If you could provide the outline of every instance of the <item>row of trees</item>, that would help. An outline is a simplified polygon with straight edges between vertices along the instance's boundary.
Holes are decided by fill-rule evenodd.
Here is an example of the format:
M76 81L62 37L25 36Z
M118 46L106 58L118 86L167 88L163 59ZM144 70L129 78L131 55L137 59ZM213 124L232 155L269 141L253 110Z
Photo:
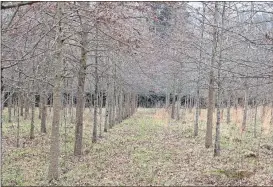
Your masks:
M102 108L104 108L104 128L105 132L115 124L130 116L136 111L138 100L138 95L145 95L151 91L155 94L165 95L166 107L171 106L171 118L179 118L179 112L183 97L188 94L187 105L195 105L196 111L194 126L194 136L198 136L199 116L201 105L207 104L207 129L205 143L206 148L212 147L213 113L216 109L217 118L216 123L216 135L214 149L214 156L220 155L220 112L223 107L227 108L228 117L230 114L230 108L241 102L244 107L244 113L242 129L246 128L247 113L249 104L260 105L266 105L272 102L272 47L273 43L272 30L272 3L260 2L204 2L200 3L174 2L40 2L26 2L22 3L2 2L1 7L2 13L2 43L1 90L2 100L1 107L5 103L9 108L9 121L17 120L19 133L19 114L31 119L30 139L34 138L35 118L35 105L39 105L41 121L41 132L46 133L47 107L52 104L53 112L50 155L49 180L58 179L59 138L60 112L69 108L71 118L75 118L75 138L74 155L82 155L83 114L84 108L92 106L93 121L92 126L92 142L96 142L99 122L101 125ZM12 108L17 111L17 115L12 119ZM73 110L74 104L77 110L75 116ZM231 118L227 117L228 124Z
M84 2L30 3L22 5L9 3L2 5L2 9L9 9L2 13L4 25L2 32L4 36L2 57L3 61L2 69L3 79L2 95L7 95L4 99L9 108L9 121L12 122L12 108L18 112L13 120L18 120L17 127L17 144L19 148L19 131L20 127L19 116L25 114L25 119L31 118L30 140L34 138L34 130L36 122L34 121L36 101L39 101L41 124L41 133L47 133L46 122L48 120L47 109L49 103L52 108L52 116L51 139L48 176L48 180L57 179L59 175L58 170L60 151L60 127L61 111L69 107L72 118L74 114L73 108L76 104L75 125L75 133L74 156L82 155L83 123L83 115L87 99L89 106L92 105L93 120L92 127L92 143L96 142L98 138L98 130L102 131L102 121L104 132L135 113L137 106L137 96L133 87L122 77L124 69L118 62L125 63L114 54L131 52L131 43L126 32L116 30L124 18L119 15L115 15L116 9L120 8L116 4ZM111 30L105 30L109 25L113 24ZM104 121L102 117L102 107L104 107ZM88 98L85 97L86 93L90 94ZM29 108L31 112L29 117Z

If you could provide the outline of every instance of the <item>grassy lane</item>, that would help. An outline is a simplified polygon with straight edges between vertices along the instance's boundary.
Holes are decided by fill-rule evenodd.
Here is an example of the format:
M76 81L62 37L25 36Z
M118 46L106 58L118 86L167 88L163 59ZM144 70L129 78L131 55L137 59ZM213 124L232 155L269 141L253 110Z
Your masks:
M74 128L72 124L68 124L68 129L67 142L65 147L64 140L64 125L61 126L62 132L62 152L60 164L61 177L59 181L55 181L55 184L62 185L184 185L273 185L273 169L272 165L273 161L273 153L268 150L261 148L259 157L247 157L249 152L256 153L259 140L261 141L261 145L268 144L272 144L272 138L265 137L260 139L253 139L252 135L249 131L242 137L238 132L238 128L234 125L223 125L221 144L222 148L221 157L213 158L213 149L204 149L205 124L203 121L200 125L200 135L196 138L192 137L193 122L189 120L171 121L167 124L165 120L157 116L154 109L140 109L135 115L121 124L117 125L107 133L103 133L103 138L99 140L97 144L91 144L91 127L88 123L88 119L85 120L84 149L84 154L81 158L73 156L74 134ZM15 148L16 141L15 137L16 131L12 124L6 124L3 129L3 147L4 151L3 160L2 181L4 185L49 185L46 183L47 165L47 156L49 149L49 136L38 134L39 128L36 128L36 139L31 142L28 138L29 123L26 121L22 123L21 136L21 141L24 142L21 148Z

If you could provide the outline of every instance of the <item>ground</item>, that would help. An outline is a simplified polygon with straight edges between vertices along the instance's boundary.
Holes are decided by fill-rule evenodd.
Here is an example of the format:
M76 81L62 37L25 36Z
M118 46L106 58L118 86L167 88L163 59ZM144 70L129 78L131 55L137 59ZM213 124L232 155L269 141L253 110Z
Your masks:
M198 137L193 137L193 119L194 111L183 115L181 120L166 120L167 116L164 113L164 109L146 109L140 108L132 117L115 126L106 133L102 133L102 138L95 144L91 144L91 114L89 110L85 110L83 157L73 157L74 135L74 125L67 120L62 122L61 135L60 179L49 184L53 185L67 185L71 186L80 185L125 185L129 186L134 185L227 185L273 185L273 140L272 133L261 134L261 128L258 128L258 138L253 138L253 129L249 127L246 132L240 133L238 125L221 123L221 155L213 158L213 148L206 149L204 145L206 124L201 118ZM4 114L2 145L2 185L24 186L33 185L49 185L46 179L48 166L49 134L40 134L40 121L36 118L35 135L34 141L29 139L30 120L20 120L20 148L16 148L16 123L6 123L6 118ZM49 133L51 120L47 124ZM65 136L65 125L67 130L67 135ZM248 126L254 126L249 121Z

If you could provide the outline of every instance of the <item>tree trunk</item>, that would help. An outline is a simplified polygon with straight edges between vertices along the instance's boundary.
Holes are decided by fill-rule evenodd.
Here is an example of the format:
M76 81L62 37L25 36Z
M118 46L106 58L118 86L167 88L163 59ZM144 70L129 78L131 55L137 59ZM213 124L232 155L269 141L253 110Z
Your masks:
M53 95L51 93L50 98L50 105L49 109L50 115L52 110L53 104Z
M100 131L99 136L101 139L102 135L102 109L103 99L103 95L102 90L100 85L100 92L99 96L100 94L99 101L99 114L100 118L99 123Z
M178 97L176 103L176 112L177 116L176 114L176 120L180 120L180 98L178 93Z
M78 81L77 94L76 113L76 121L75 136L74 155L81 155L82 149L82 140L83 128L83 124L84 100L84 93L85 75L86 58L86 54L83 50L82 52L81 63L81 67L78 76Z
M30 135L30 139L34 139L34 127L35 129L34 123L35 111L36 97L34 91L33 91L32 91L30 95L31 99L30 98L31 110L31 122ZM33 72L32 70L32 72L34 77L35 77L35 71L34 62L33 60L32 67ZM31 86L32 90L35 90L34 89L34 78L31 82Z
M28 98L28 94L27 94L24 102L25 106L25 114L24 119L25 121L28 117L29 115L29 102L30 102Z
M213 119L214 101L214 73L213 69L215 61L216 52L217 48L217 22L218 22L217 18L218 6L218 2L215 2L214 18L213 37L213 44L212 53L210 70L209 77L209 85L208 102L207 121L206 136L205 143L205 147L208 148L212 146L212 133Z
M12 122L11 118L12 114L12 104L13 94L9 93L8 104L8 123L11 123Z
M189 112L192 113L193 100L190 94L189 96Z
M20 115L23 116L24 114L24 104L23 93L20 93L20 96L17 97L20 97ZM20 77L20 72L19 74L19 79Z
M14 96L13 99L12 104L13 102L13 116L15 120L16 118L16 110L17 112L16 104L17 106L16 100L16 96ZM18 99L18 94L17 97Z
M123 91L124 90L120 89L119 98L119 120L118 118L120 124L122 122L123 114Z
M23 98L19 96L17 102L17 111L18 109L17 116L17 130L16 143L16 147L19 148L20 144L19 145L20 137L20 105L22 105L22 102L20 100Z
M41 95L40 93L39 98L39 110L38 119L41 119L42 108Z
M35 108L35 101L31 101L31 122L30 135L30 139L34 139L34 127L35 129L34 122ZM35 96L34 94L34 98L35 100Z
M248 89L246 81L245 82L245 91L244 106L243 120L242 125L242 131L245 131L246 125L247 116L248 102Z
M60 115L61 107L61 97L62 77L61 72L63 71L62 67L63 61L62 50L63 46L62 33L62 27L61 23L62 15L63 2L57 2L57 20L58 24L57 29L57 50L56 54L57 58L55 63L55 67L56 73L54 78L53 99L53 114L52 127L51 136L50 149L49 160L48 179L49 181L56 180L59 178L59 174L58 170L59 164L60 146L59 137Z
M229 90L228 94L227 107L227 124L230 124L231 118L230 117L231 103L231 94Z
M168 108L170 104L170 94L167 90L166 95L166 106L164 107Z
M273 101L271 101L271 110L270 121L269 125L270 123L270 128L273 124Z
M99 80L98 69L98 56L97 52L98 46L98 41L96 43L96 49L95 54L96 52L95 59L95 74L94 72L95 79L95 83L94 100L94 114L93 131L92 141L94 144L97 140L97 116L98 100L97 101L98 89ZM98 40L98 25L96 25L96 39Z
M77 98L76 109L76 122L75 135L74 154L75 156L83 154L82 153L82 146L83 126L83 120L84 106L85 94L84 90L86 74L86 65L87 55L88 39L88 35L85 22L81 24L82 31L81 34L81 51L80 68L78 74ZM79 16L82 21L84 19Z
M257 136L257 116L258 108L257 97L255 100L255 108L254 123L254 138L258 137Z
M174 80L174 85L172 97L172 103L171 114L171 118L174 119L175 119L175 101L176 97L175 99L176 95L176 85Z
M41 103L41 131L42 133L46 133L46 121L47 109L46 104L47 98L45 94L42 94Z
M106 95L105 108L105 113L104 128L104 132L107 132L108 128L109 120L108 115L109 117L109 96L110 98L109 91L109 80L107 79Z
M74 123L74 94L72 86L71 87L72 92L71 90L70 104L70 119L71 123ZM71 85L73 83L72 81Z
M220 112L221 107L222 97L221 98L222 93L221 84L221 75L222 57L222 46L223 34L224 24L225 6L225 2L223 2L222 21L222 26L220 35L219 40L219 55L217 73L217 111L216 128L216 132L214 150L214 156L220 156L220 132L221 114L221 110Z
M200 78L201 70L202 52L203 45L204 31L205 13L205 7L204 3L202 3L203 13L204 17L203 15L202 22L201 30L200 47L199 54L198 71L197 83L196 94L197 98L196 99L196 110L195 117L194 132L194 136L198 136L198 128L200 112Z

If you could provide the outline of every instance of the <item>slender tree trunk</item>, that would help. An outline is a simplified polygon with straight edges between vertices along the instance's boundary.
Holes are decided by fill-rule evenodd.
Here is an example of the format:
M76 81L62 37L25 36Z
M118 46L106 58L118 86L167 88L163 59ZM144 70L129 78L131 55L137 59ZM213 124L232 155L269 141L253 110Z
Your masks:
M41 131L42 133L46 133L46 119L47 111L46 104L47 98L45 94L40 95L42 96L41 101L41 106L42 104L41 109Z
M35 92L33 91L32 92L30 95L31 97L30 101L31 105L31 122L30 135L30 139L34 139L34 130L35 126L34 125L35 109L36 99ZM32 67L33 71L32 71L35 78L35 71L34 62L33 60ZM33 79L31 82L31 86L32 90L35 90L34 89L34 83L35 83Z
M116 113L115 117L116 115L115 120L115 124L118 124L119 114L119 88L117 85L116 87L115 102L115 115Z
M8 123L11 123L12 122L11 117L12 119L11 115L12 117L12 106L13 94L10 93L9 95L8 102Z
M243 118L242 127L242 131L244 131L246 127L247 114L248 104L248 89L246 81L245 82L245 90L244 105L244 109Z
M24 114L24 104L23 93L20 93L20 97L19 95L20 99L20 115L23 116ZM20 77L21 73L19 73L19 80L21 77L21 75Z
M97 140L97 117L98 101L97 99L98 91L99 77L98 72L98 58L97 51L98 45L98 41L96 43L96 49L95 53L96 51L95 60L95 74L94 72L95 79L95 83L94 100L94 115L93 132L92 141L94 144ZM98 25L96 25L96 39L98 40Z
M30 139L34 139L34 127L35 129L34 122L35 108L35 101L31 101L31 122L30 135ZM33 99L35 99L35 96L35 95L31 97L34 97Z
M52 110L53 104L53 96L54 95L50 94L50 105L49 109L50 115Z
M81 35L81 54L80 65L80 69L78 73L78 81L77 94L76 113L76 122L75 135L74 154L75 156L83 154L82 153L82 146L83 126L83 120L84 106L85 94L84 90L86 74L86 64L87 56L88 38L88 34L86 28L85 21L83 24L81 21L81 26L82 30ZM84 19L79 16L82 21ZM86 4L85 2L84 5Z
M13 98L13 102L12 100L13 106L13 116L15 120L16 118L16 112L17 110L16 105L17 105L16 101L16 97L18 98L18 96L16 93L17 96L15 96Z
M138 103L138 95L136 95L136 102L135 100L136 104L136 111L137 113Z
M189 95L189 112L192 113L193 100L191 95Z
M200 108L200 83L201 65L202 55L203 41L204 31L205 13L205 7L204 3L202 3L203 13L204 17L203 15L202 21L201 34L200 44L199 57L198 68L198 72L196 94L197 95L196 104L195 122L194 127L194 136L198 136L198 126L199 122Z
M108 105L109 113L109 117L108 124L109 126L107 127L112 128L112 105L113 101L112 103L113 98L112 85L113 84L110 84L109 89L108 95L109 95Z
M257 97L255 100L255 108L254 123L254 138L258 137L257 136L257 116L258 108Z
M166 95L166 108L168 108L170 104L170 94L167 90Z
M83 125L84 101L84 93L85 75L86 58L86 54L83 50L81 60L81 69L78 76L79 76L78 79L77 95L76 112L76 121L75 136L74 155L81 155L82 149L82 139L83 129Z
M174 83L173 87L172 100L171 117L173 119L175 119L175 106L176 92L176 81L174 78L173 85Z
M30 102L28 98L29 96L30 95L26 94L25 103L24 101L25 107L25 113L24 120L26 120L28 118L29 114L29 102Z
M229 90L228 94L227 107L227 124L230 124L231 119L230 118L231 103L231 94Z
M110 98L109 91L109 80L107 79L106 95L105 112L104 128L104 132L107 132L108 128L109 120L108 116L109 114L109 96Z
M200 110L199 105L199 101L200 103L199 99L200 95L199 97L199 87L197 90L197 97L196 106L195 117L194 132L194 136L198 136L198 130L199 116L200 111L198 110Z
M40 93L39 98L39 111L38 118L41 119L42 108L41 95Z
M220 92L221 92L220 87L220 83L218 83L217 96L217 106L216 108L217 112L216 127L215 145L214 146L214 156L219 156L220 154L220 120L221 122L220 117L220 97L221 99ZM218 71L220 71L219 69Z
M100 132L99 136L101 139L102 135L102 111L103 97L102 89L100 87L100 92L99 96L100 94L99 101L99 114L100 118L99 122Z
M214 73L213 69L215 61L216 52L217 48L217 27L218 23L217 18L218 6L218 2L215 2L214 20L213 35L213 43L212 54L210 70L209 77L209 85L208 102L207 121L206 137L205 142L205 147L208 148L212 146L212 133L213 119L214 101Z
M123 122L122 121L123 115L123 91L124 90L120 89L119 100L119 123Z
M114 76L113 83L113 98L112 103L113 101L112 105L113 109L112 107L112 118L113 116L112 124L112 128L116 123L116 94L117 96L116 89L116 76L117 78L116 69L116 63L114 63L114 67L113 69L114 73L113 71ZM128 111L129 113L129 110Z
M271 101L271 110L270 108L271 112L270 119L270 124L269 122L270 126L270 128L273 124L273 101Z
M176 115L177 113L176 118L178 120L180 120L180 98L178 93L178 97L176 103Z
M16 143L16 147L19 148L20 144L19 145L20 137L20 104L22 105L21 103L23 102L19 101L23 98L20 96L19 95L17 102L17 108L18 112L17 113L17 130Z
M72 124L73 122L74 124L74 94L72 86L71 84L71 91L70 104L70 114L71 120L70 118ZM70 83L72 84L74 82Z
M221 110L220 112L221 107L222 97L221 98L222 93L221 84L221 75L222 57L222 48L223 32L224 26L225 8L225 2L223 2L222 21L222 27L219 39L219 57L217 65L218 65L217 74L217 111L216 128L216 132L214 150L214 156L220 156L220 132L221 114Z
M62 15L63 2L57 2L57 19L58 23L57 30L57 50L56 55L57 57L55 65L56 73L54 78L53 99L53 117L52 124L51 139L50 146L49 163L48 176L48 180L51 181L54 179L56 180L60 177L59 176L58 168L59 166L60 144L59 139L60 113L61 109L61 97L62 77L61 72L63 71L62 67L63 61L62 50L63 46L62 31L62 27L61 23Z

